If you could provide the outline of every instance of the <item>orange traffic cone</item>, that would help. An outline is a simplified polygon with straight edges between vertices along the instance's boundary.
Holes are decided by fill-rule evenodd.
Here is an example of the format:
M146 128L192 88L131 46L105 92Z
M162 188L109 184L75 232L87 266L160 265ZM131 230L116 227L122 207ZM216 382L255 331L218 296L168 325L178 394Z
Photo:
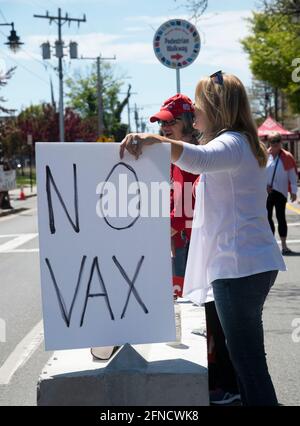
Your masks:
M19 201L20 200L25 200L26 199L24 191L23 186L21 186L20 191Z

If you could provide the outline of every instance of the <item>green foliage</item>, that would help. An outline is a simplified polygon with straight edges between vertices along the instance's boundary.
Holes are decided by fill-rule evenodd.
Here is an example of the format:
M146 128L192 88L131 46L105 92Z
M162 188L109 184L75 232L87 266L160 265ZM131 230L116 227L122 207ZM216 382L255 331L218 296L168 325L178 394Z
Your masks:
M42 104L38 105L32 105L23 110L19 115L0 122L0 133L5 155L8 159L17 156L28 155L30 148L27 144L27 137L31 134L33 141L33 154L35 150L35 142L54 142L59 140L59 116L51 104ZM96 126L96 122L94 118L89 118L83 119L75 112L71 108L66 108L64 117L65 127L65 141L72 141L80 140L85 141L94 141L98 138L95 130Z
M261 0L260 2L263 8L264 12L272 15L273 14L278 13L292 16L300 12L300 1L298 0Z
M16 68L17 67L12 67L14 68L9 69L6 73L2 75L0 73L0 87L2 87L6 86L7 82L12 76ZM8 109L1 105L3 102L7 102L6 101L1 95L0 98L0 112L9 113L13 111L9 109Z
M124 130L124 125L121 125L121 114L129 99L130 92L122 103L119 99L120 90L123 83L121 79L114 76L113 67L108 63L101 63L101 73L102 95L104 117L103 117L105 132L107 136L119 134L120 128ZM91 120L97 116L98 107L97 98L97 77L96 66L93 66L92 71L83 76L79 71L71 78L66 81L66 85L68 89L67 95L68 99L68 105L76 111L82 118ZM97 126L97 120L93 121Z
M300 112L299 89L299 84L292 81L292 74L295 68L292 64L293 60L299 56L300 50L300 25L292 21L291 16L278 13L274 14L264 13L254 13L252 18L249 21L251 26L252 34L242 41L243 48L250 55L250 66L253 74L256 78L269 84L274 88L280 89L286 94L287 98L295 112Z
M17 185L17 187L24 186L24 187L29 186L31 182L30 177L30 170L27 168L23 170L24 176L23 176L19 173L17 173L16 181ZM36 172L34 168L32 171L32 184L35 185L36 183Z

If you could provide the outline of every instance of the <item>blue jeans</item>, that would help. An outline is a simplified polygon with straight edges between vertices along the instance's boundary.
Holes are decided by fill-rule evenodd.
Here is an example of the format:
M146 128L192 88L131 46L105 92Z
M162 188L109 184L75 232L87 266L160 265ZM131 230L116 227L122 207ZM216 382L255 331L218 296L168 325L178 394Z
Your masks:
M185 273L187 260L189 246L188 244L184 247L180 248L176 248L175 252L175 256L172 260L172 263L173 275L180 277L184 277Z
M238 377L239 386L243 405L248 406L273 406L278 405L275 391L268 370L264 345L264 339L262 318L263 306L266 298L277 276L278 271L271 271L245 277L232 279L218 279L212 283L216 307L218 314L225 336L229 354Z

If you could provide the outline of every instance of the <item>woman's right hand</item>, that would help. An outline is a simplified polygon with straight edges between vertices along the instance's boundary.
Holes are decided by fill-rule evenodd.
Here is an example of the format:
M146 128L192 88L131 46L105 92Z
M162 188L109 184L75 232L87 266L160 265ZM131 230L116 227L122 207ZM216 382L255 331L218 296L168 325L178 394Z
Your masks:
M143 133L130 133L125 137L121 143L120 148L120 158L123 159L125 150L126 150L137 159L142 154L142 150L144 145L151 145L155 143L161 143L160 136Z

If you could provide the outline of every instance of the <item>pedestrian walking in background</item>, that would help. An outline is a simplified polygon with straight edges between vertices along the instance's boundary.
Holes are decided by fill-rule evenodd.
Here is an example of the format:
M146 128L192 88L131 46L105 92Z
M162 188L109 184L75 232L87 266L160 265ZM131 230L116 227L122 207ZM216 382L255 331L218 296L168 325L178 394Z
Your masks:
M276 132L269 135L268 140L270 146L268 150L268 164L267 162L268 180L267 190L268 194L267 203L268 218L273 234L275 234L275 226L273 220L273 210L275 206L276 217L278 222L278 231L281 241L283 255L290 255L294 253L289 249L286 242L288 230L286 218L286 204L288 200L288 193L290 192L291 203L297 200L297 169L295 160L291 153L282 148L282 139L280 133Z

